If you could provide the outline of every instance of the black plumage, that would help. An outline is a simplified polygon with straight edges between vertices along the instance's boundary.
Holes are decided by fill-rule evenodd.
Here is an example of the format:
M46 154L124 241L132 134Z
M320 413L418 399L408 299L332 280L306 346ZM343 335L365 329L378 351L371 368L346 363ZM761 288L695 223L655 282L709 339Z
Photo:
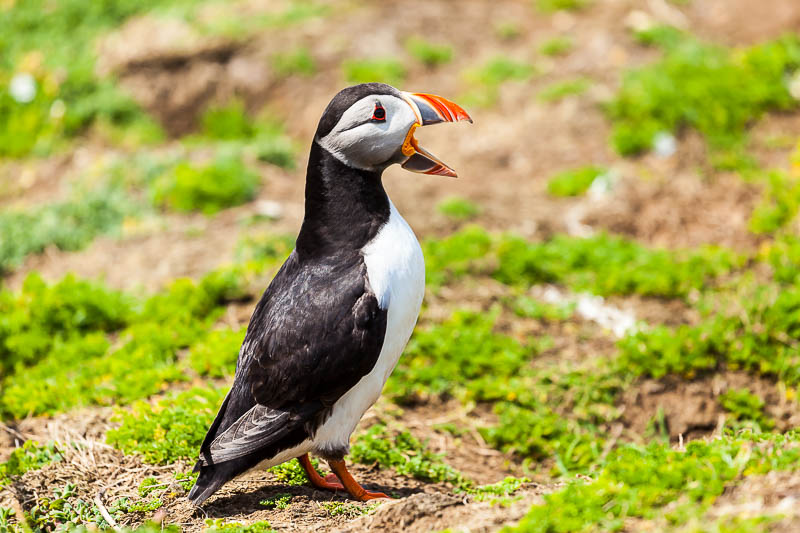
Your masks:
M264 293L253 314L239 356L234 383L204 441L196 467L200 475L188 497L199 505L227 481L311 437L328 416L334 403L374 367L382 347L386 331L387 311L381 308L369 284L361 250L390 218L390 204L381 182L381 173L354 169L339 161L317 144L313 142L307 171L305 215L295 248ZM347 107L367 94L396 94L396 89L380 84L364 84L341 92L328 106L318 126L318 137L330 130ZM329 458L341 458L347 450L321 450Z

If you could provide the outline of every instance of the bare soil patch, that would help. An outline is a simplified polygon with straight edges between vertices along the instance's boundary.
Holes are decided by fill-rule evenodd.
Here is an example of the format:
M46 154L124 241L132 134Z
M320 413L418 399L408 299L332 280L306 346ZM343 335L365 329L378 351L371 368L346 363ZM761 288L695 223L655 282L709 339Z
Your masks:
M718 401L719 396L729 390L746 388L764 400L766 413L774 420L778 430L784 431L800 425L800 405L794 400L788 399L786 394L773 380L739 371L725 371L689 381L671 376L659 380L645 379L624 392L621 399L622 420L632 437L639 439L653 433L653 421L662 417L664 426L671 440L676 442L681 438L688 440L705 437L721 429L725 420L726 412Z
M674 248L689 248L711 243L741 250L752 250L760 240L748 230L748 221L751 213L760 196L759 188L745 183L739 178L731 176L711 178L707 181L691 175L683 174L656 179L631 178L622 180L613 196L592 206L583 221L588 225L631 237L654 246Z
M553 489L538 484L530 483L518 493L514 502L509 505L495 505L490 502L471 502L467 499L440 494L417 494L402 500L381 505L374 513L354 521L335 531L343 533L353 533L363 531L394 531L425 532L441 530L447 528L458 531L485 532L497 530L504 525L510 525L521 519L533 504L541 503L543 494Z
M766 0L758 2L747 0L705 0L701 2L690 2L683 10L693 31L708 39L729 45L745 45L757 43L786 33L800 31L800 4L792 0Z

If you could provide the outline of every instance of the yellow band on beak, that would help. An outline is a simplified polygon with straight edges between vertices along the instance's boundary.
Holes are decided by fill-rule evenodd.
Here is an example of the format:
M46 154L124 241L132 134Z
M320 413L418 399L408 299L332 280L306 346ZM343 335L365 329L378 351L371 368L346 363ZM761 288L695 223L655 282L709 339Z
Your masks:
M403 144L401 148L403 155L411 157L416 151L415 144L413 136L415 131L420 125L416 123L411 126L408 132Z

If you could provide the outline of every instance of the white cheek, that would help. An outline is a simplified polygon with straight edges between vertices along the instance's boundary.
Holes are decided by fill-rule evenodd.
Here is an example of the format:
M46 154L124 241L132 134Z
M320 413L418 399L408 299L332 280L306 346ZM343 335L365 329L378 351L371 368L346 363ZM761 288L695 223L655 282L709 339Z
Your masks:
M320 145L340 160L351 167L371 170L384 164L398 154L409 130L416 121L416 117L410 107L403 100L395 99L383 99L387 117L386 122L367 122L355 127L349 127L350 124L363 119L362 117L372 112L374 99L369 99L369 110L360 105L354 105L342 118L339 125L326 137L318 141Z

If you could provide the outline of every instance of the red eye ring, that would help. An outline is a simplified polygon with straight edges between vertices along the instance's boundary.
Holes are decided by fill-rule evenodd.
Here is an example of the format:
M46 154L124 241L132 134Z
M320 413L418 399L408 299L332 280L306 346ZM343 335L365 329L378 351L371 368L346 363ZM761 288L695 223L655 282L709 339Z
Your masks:
M372 120L381 122L385 121L386 117L386 113L384 108L380 103L376 103L373 113Z

